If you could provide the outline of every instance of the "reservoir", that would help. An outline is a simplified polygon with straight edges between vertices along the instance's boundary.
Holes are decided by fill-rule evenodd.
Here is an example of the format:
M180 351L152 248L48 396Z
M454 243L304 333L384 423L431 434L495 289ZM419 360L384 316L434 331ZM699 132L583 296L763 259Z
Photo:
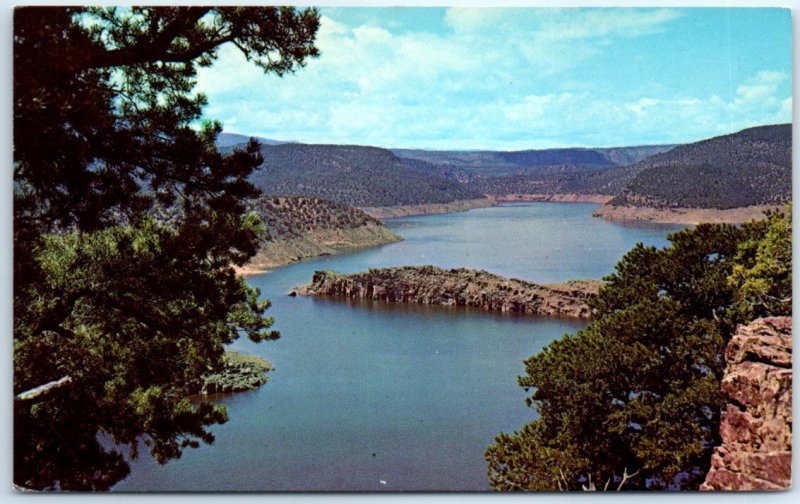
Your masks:
M256 344L242 338L231 349L263 356L275 366L268 383L255 391L214 397L228 407L229 422L212 428L216 443L185 451L182 458L160 466L145 453L131 465L131 475L113 488L117 491L320 491L423 491L428 490L489 491L483 452L499 432L518 430L536 414L524 404L525 393L515 381L524 371L523 360L541 350L549 341L584 327L584 321L490 313L458 307L387 304L331 299L286 296L293 287L309 282L314 271L327 268L348 274L374 267L430 264L445 268L462 267L482 269L505 276L543 283L580 278L599 278L612 272L615 263L637 242L661 247L667 244L666 236L679 226L610 223L590 216L596 204L568 203L525 203L478 209L462 213L393 219L386 222L404 241L375 248L299 262L262 275L247 277L274 305L268 310L282 339Z

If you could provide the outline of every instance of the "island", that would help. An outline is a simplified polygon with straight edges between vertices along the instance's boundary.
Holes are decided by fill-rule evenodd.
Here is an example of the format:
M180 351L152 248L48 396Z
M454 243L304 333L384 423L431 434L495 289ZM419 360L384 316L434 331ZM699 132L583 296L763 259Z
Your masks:
M367 271L353 274L343 274L332 271L315 271L311 283L293 290L290 295L338 296L379 301L413 303L432 305L450 305L474 307L485 310L526 314L589 318L593 313L587 302L597 294L601 282L597 280L576 280L555 284L537 284L517 279L503 277L486 271L462 268L448 270L428 265L371 269Z

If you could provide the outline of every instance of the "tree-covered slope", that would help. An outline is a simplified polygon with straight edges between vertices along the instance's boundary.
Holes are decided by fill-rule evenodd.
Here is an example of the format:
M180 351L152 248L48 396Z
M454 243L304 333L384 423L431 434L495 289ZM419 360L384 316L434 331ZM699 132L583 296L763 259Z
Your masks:
M360 210L349 206L315 198L293 197L270 197L262 196L253 202L251 207L257 212L266 229L266 240L274 241L280 239L299 237L311 231L352 229L368 225L382 226L381 221Z
M250 180L266 194L280 194L319 198L358 207L373 207L441 203L481 197L455 181L407 167L390 150L373 147L338 145L282 144L284 145L261 145L264 162L252 175Z
M680 146L668 152L652 156L633 166L638 172L626 186L619 196L611 201L612 205L623 206L729 208L757 205L786 203L791 196L791 124L757 127L691 144Z
M269 197L263 196L251 202L251 208L257 212L266 229L265 238L260 245L259 251L243 269L248 272L258 272L310 257L333 254L341 251L380 245L403 239L394 233L379 220L358 209L349 206L315 198L295 197Z
M511 151L454 151L394 150L406 165L416 170L459 181L472 191L482 194L502 195L513 194L561 194L566 193L589 194L618 194L631 177L626 165L637 162L651 155L668 151L674 145L654 145L610 148L575 148Z
M562 167L561 171L556 171L553 166L548 172L534 175L519 175L507 177L494 176L477 178L469 181L466 186L472 190L480 193L497 195L518 194L576 194L615 195L620 193L626 185L639 171L636 165L599 169L595 167L576 166Z
M654 145L612 148L567 148L513 151L435 151L408 149L394 149L394 153L405 161L414 161L427 163L415 166L421 169L432 169L450 176L457 175L457 179L463 182L470 181L480 184L482 178L535 176L542 175L589 171L624 165L637 162L653 154L664 152L672 148L672 145Z

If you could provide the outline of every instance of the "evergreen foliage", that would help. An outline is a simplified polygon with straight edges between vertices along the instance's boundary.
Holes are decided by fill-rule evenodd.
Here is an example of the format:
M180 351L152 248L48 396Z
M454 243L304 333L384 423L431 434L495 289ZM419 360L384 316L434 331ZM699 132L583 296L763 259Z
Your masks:
M766 221L737 226L705 224L670 235L671 246L661 250L637 244L618 264L592 304L597 316L585 329L549 344L543 351L525 361L525 375L519 378L519 385L532 393L527 400L539 416L517 432L500 434L486 452L490 484L497 490L578 490L590 481L619 483L624 473L637 475L626 482L625 489L697 488L708 468L712 448L718 443L719 414L722 401L718 387L725 365L721 354L737 323L748 322L755 316L784 315L790 312L791 249L791 219L783 214L774 214Z
M317 54L313 41L320 21L314 9L198 7L180 8L22 8L14 12L14 394L51 382L60 384L33 398L14 401L14 481L31 489L106 490L129 473L128 461L143 447L160 463L180 456L183 449L214 441L206 426L226 420L224 407L193 404L186 397L201 375L222 367L223 346L243 334L256 341L278 337L264 313L270 304L233 273L232 265L242 265L256 252L262 226L255 214L247 212L243 202L259 193L246 179L261 160L255 141L222 156L214 144L221 125L200 120L205 96L193 93L197 68L213 64L220 44L233 43L262 70L279 74L292 71Z

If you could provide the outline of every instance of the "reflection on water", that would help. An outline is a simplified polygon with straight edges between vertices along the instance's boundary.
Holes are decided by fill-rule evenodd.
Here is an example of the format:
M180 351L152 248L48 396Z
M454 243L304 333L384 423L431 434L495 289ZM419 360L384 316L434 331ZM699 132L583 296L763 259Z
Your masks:
M431 264L443 267L470 267L541 283L601 276L612 272L614 263L636 242L662 246L673 226L621 226L590 217L594 204L527 203L475 210L465 213L395 219L389 223L406 240L381 247L300 262L248 280L274 303L270 310L282 339L258 345L241 340L231 348L263 356L276 367L266 385L255 391L215 397L229 408L230 422L214 428L216 444L186 451L182 459L160 466L146 457L133 464L131 476L114 488L121 491L160 490L361 490L384 491L413 490L488 490L483 451L500 431L517 429L535 414L523 402L525 395L515 382L523 370L523 360L557 337L584 327L582 321L483 312L473 308L414 305L286 296L293 287L309 282L315 269L355 272L372 267Z

